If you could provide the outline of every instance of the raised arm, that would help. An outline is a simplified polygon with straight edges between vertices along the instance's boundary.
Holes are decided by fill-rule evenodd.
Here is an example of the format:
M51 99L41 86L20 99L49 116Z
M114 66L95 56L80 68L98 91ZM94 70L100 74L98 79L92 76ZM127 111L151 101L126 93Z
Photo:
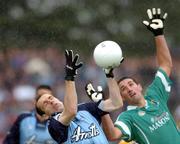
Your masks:
M113 77L113 75L112 70L109 78L107 78L109 90L109 97L107 100L103 100L103 94L102 87L98 86L97 90L95 90L91 83L87 84L85 88L86 88L87 95L89 96L92 101L97 102L101 101L99 105L99 107L101 110L109 112L117 109L123 106L123 103L120 95L119 88L117 88L117 83ZM118 128L114 127L113 121L112 120L109 114L108 114L101 116L103 130L107 138L111 141L118 140L122 135L121 131Z
M77 95L75 85L74 79L77 74L77 69L81 67L82 65L82 63L76 64L77 61L79 57L79 56L77 53L74 57L74 60L73 57L73 52L72 50L68 51L66 49L65 53L66 59L66 64L65 71L66 69L65 84L65 88L64 105L64 109L61 116L60 115L59 121L65 125L69 125L69 124L71 121L75 116L77 112Z
M167 45L165 38L163 34L164 26L164 22L167 16L167 13L164 14L162 18L161 13L161 9L159 8L157 9L153 8L152 10L148 9L147 12L149 19L149 21L143 21L143 22L150 31L154 34L155 38L156 49L157 59L159 67L163 69L167 74L169 76L171 73L172 65L172 61L168 46Z
M109 141L114 141L118 140L122 137L122 133L119 129L115 127L113 122L110 116L111 115L105 115L101 117L102 123L102 127L104 132L106 136Z
M101 109L103 109L105 111L110 112L118 109L122 107L123 107L123 103L122 98L120 94L119 88L117 82L114 78L113 69L104 69L107 79L107 83L109 91L109 95L108 99L104 100L101 104L100 107L101 105Z
M113 72L112 71L113 69L109 70L108 69L108 73L105 69L105 71L107 79L107 83L109 90L109 95L108 99L104 100L103 99L103 95L102 88L98 87L98 88L97 92L92 85L91 83L87 84L85 89L87 94L90 98L91 99L95 102L97 102L101 100L101 101L98 107L102 110L106 112L111 112L118 109L123 106L123 102L120 94L119 88L117 82L114 78Z
M168 76L171 74L172 65L172 61L170 53L165 39L164 35L159 35L161 36L156 36L155 39L156 46L157 56L158 63L160 68L161 68L166 72Z

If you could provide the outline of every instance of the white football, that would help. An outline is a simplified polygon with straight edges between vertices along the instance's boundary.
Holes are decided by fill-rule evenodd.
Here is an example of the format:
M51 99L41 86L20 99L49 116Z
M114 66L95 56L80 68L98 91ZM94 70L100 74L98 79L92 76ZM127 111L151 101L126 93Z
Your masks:
M121 61L123 57L122 56L122 52L121 48L116 42L112 41L104 41L100 43L95 47L93 55L94 57L95 63L99 66L103 68L112 68L117 67L119 66Z

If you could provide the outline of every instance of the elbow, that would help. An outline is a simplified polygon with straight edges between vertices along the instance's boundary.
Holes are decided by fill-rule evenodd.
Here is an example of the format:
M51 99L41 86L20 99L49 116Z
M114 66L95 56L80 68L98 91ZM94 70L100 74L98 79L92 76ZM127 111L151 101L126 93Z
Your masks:
M72 108L69 112L69 114L73 117L75 117L77 113L77 108Z
M168 76L170 75L173 67L173 65L170 61L167 65L167 63L163 65L160 65L160 69L161 68L165 71Z
M172 59L170 57L169 60L166 64L163 65L165 65L170 69L174 68L173 67Z
M115 104L117 105L113 105L111 110L109 111L114 111L119 109L123 107L123 104Z
M169 65L169 68L172 69L173 67L173 65L172 60Z
M74 119L76 115L75 113L71 114L67 114L66 117L66 118L70 120L70 121Z
M114 109L119 109L123 107L123 104L122 103L114 106L116 108Z
M115 109L121 109L123 106L123 104L122 104L116 107L118 108Z
M70 119L72 119L76 116L77 112L77 108L73 108L69 110L66 110L66 116Z
M120 107L118 108L122 108L123 106L123 101L122 100L120 101L118 106Z
M107 141L117 141L117 139L111 137L107 139L109 140Z
M108 141L117 141L117 137L116 139L112 134L111 136L107 136Z
M117 109L124 107L123 106L123 101L120 95L118 95L118 96L110 98L112 105Z
M170 76L173 66L172 62L169 66L169 74Z
M113 102L115 103L113 104L116 110L117 109L124 107L123 106L123 102L121 101L115 101L117 102Z

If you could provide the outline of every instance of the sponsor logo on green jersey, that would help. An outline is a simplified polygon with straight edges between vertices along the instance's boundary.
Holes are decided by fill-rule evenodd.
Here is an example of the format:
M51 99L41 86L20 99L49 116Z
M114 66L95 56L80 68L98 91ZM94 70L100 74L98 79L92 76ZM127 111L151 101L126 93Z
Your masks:
M166 124L170 119L169 114L166 112L163 113L159 116L158 116L151 118L151 122L152 122L154 123L150 126L149 127L149 128L152 133L159 128Z

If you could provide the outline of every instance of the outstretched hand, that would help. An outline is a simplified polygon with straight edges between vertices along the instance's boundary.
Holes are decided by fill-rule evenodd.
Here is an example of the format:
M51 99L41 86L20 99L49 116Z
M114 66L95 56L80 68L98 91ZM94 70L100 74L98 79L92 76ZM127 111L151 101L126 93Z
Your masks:
M97 91L95 90L91 83L88 83L85 87L86 92L90 99L95 102L98 102L103 99L103 94L102 87L100 86L97 87Z
M149 30L156 36L161 35L163 35L164 26L164 22L167 17L167 13L165 13L162 17L161 14L161 9L159 8L155 9L157 8L153 8L152 10L150 9L147 10L148 18L149 16L149 21L144 20L143 23L148 29Z
M103 71L104 71L107 78L113 78L114 76L113 72L114 68L104 68ZM124 57L122 57L120 61L120 65L124 60Z
M77 73L77 69L79 69L83 65L81 61L78 65L77 63L79 56L77 53L74 57L74 60L73 57L73 51L71 50L65 50L66 63L65 70L66 74L65 79L66 80L74 81L75 76L76 78Z

